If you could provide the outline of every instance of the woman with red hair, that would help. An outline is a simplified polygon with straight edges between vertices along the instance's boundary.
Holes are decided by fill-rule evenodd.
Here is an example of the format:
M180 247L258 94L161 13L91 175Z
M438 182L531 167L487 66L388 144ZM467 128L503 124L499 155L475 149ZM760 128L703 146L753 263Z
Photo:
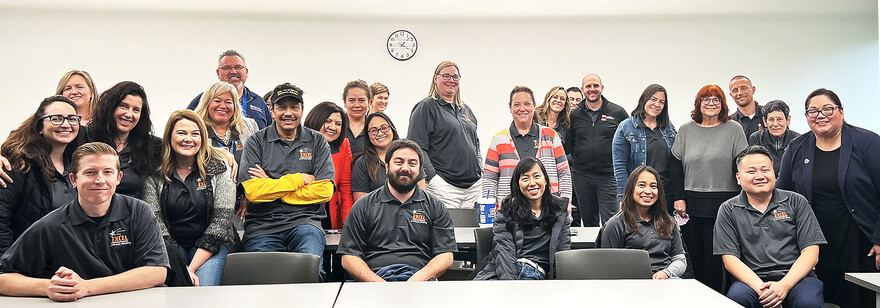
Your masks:
M685 245L689 250L694 268L694 275L697 280L716 290L721 292L722 263L720 256L714 256L712 250L713 229L717 213L721 203L737 195L740 189L735 179L732 163L736 154L748 146L747 140L740 124L734 121L728 121L728 109L723 90L717 85L706 85L697 93L691 115L692 121L682 125L671 150L673 155L682 161L684 172L685 203L675 203L675 212L682 217L689 217L689 221L681 228Z

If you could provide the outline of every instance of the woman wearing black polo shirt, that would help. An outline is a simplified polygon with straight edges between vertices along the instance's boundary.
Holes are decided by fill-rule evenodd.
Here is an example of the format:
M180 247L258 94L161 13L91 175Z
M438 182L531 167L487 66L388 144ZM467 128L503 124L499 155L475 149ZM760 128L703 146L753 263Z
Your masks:
M570 222L566 208L568 203L565 199L553 196L548 186L547 172L543 165L535 157L527 157L520 160L514 169L510 186L511 193L504 198L494 220L493 233L494 250L481 262L488 262L476 276L477 280L495 279L538 280L555 278L555 252L571 249L570 232Z
M651 259L651 266L654 279L666 279L674 277L681 277L687 267L685 252L679 227L667 211L664 190L660 175L653 167L643 165L637 168L629 175L622 200L620 212L610 218L603 228L601 243L602 248L621 248L646 250L649 254Z
M106 143L117 150L121 164L120 169L123 173L122 179L115 192L141 199L145 179L161 162L160 152L162 145L161 139L153 136L150 115L150 110L145 91L139 84L131 81L124 81L115 85L101 94L93 115L92 121L87 128L87 140Z
M195 112L187 110L173 112L165 128L163 147L163 160L157 174L147 179L144 197L154 212L171 258L183 258L190 278L196 286L219 285L227 253L239 250L240 243L231 223L235 199L235 185L230 176L231 169L225 163L225 156L209 145L206 126ZM181 262L171 262L173 267ZM185 272L178 268L175 273Z
M2 155L11 162L12 170L8 172L13 181L5 188L0 190L0 254L4 253L17 238L32 224L53 210L70 201L76 196L76 191L67 177L70 158L73 152L81 142L79 135L81 116L77 115L76 105L68 98L61 96L53 96L43 100L34 114L23 122L16 130L12 131L2 146Z
M370 192L379 188L384 185L387 179L386 173L387 169L384 161L387 147L395 140L399 139L396 128L390 118L385 114L381 112L377 112L369 115L366 119L367 125L365 129L369 137L368 142L365 143L363 153L355 161L352 171L352 189L353 200L356 201Z

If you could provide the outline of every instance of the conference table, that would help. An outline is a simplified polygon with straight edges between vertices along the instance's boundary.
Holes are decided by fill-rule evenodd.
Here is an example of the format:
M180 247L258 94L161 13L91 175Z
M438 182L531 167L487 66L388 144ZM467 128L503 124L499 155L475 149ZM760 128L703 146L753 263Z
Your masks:
M31 308L49 307L56 308L60 307L71 308L79 307L98 308L140 308L183 307L237 308L252 307L299 307L332 308L342 285L340 282L327 283L262 285L228 286L202 287L178 287L174 288L160 287L142 290L85 297L73 302L59 303L44 297L10 297L0 296L0 307Z
M572 227L571 230L575 234L571 235L572 247L574 249L591 248L595 247L596 241L600 227ZM475 249L474 229L478 229L475 227L456 227L454 229L457 245L460 250L471 250ZM325 250L329 251L333 251L337 250L340 238L340 234L339 230L326 230L325 235L326 243Z
M451 281L405 283L400 282L384 283L372 283L348 282L344 283L334 306L335 308L406 307L432 308L469 307L566 307L582 305L588 307L708 307L719 308L740 306L723 295L692 279L658 280L560 280L538 281Z
M869 289L875 292L876 300L876 307L880 308L880 273L845 273L845 279L850 282L862 287Z

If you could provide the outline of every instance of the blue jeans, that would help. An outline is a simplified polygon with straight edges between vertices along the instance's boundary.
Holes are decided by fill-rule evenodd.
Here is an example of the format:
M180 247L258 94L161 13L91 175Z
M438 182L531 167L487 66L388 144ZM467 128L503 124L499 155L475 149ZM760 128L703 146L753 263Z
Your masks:
M544 280L545 275L540 272L533 266L524 262L516 261L515 265L516 265L517 276L516 280Z
M250 239L243 244L245 252L295 252L312 254L321 257L319 264L319 272L321 280L325 277L325 273L321 264L323 264L323 254L326 243L326 239L323 230L311 225L305 224L294 227L288 230L272 234L267 234L256 236Z
M222 244L220 250L206 261L197 269L195 273L199 280L201 286L215 286L220 285L223 271L229 250L224 246ZM188 265L192 261L198 248L194 246L190 247L186 247L180 246L179 249L181 254L185 259Z
M807 276L793 286L782 303L782 307L815 307L820 308L824 307L823 288L823 283L817 278L813 276ZM759 300L758 294L751 288L738 280L732 283L727 295L730 299L745 307L762 307Z

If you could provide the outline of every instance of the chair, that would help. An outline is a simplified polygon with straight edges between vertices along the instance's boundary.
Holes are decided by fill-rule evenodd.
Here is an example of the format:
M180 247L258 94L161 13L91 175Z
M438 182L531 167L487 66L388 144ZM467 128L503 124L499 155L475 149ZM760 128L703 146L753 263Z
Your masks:
M634 249L605 249L595 248L591 249L560 251L556 253L557 279L575 280L580 279L652 279L651 262L647 251Z
M494 235L492 227L486 227L482 228L478 228L474 229L474 234L476 249L476 262L478 263L482 262L485 257L491 253L494 244L493 239Z
M312 254L289 252L243 252L228 254L221 281L221 285L268 284L311 283L319 282L320 257Z
M448 208L447 210L453 223L454 227L479 227L479 213L477 208L471 209Z

